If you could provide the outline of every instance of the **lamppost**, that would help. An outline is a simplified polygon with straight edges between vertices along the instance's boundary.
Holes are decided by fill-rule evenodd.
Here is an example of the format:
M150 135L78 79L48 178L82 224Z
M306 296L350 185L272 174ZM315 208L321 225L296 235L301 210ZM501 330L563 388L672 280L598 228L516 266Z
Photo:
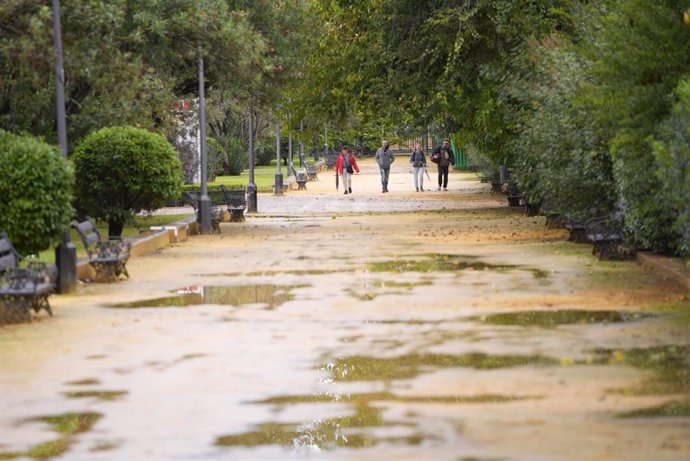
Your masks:
M295 176L296 174L294 167L293 151L292 134L291 114L288 114L289 125L288 128L288 176Z
M279 118L276 123L276 169L274 189L274 193L277 195L282 195L283 191L283 176L280 161L281 163L281 126Z
M56 58L55 68L56 76L56 109L58 140L63 158L67 160L67 142L64 85L63 52L61 34L60 7L59 0L52 0L54 31L54 42ZM55 251L58 273L57 288L60 293L70 293L76 290L76 247L72 241L69 228L63 231L62 241L57 247Z
M306 168L306 164L304 147L303 136L303 121L301 121L300 124L300 135L299 152L300 164L300 168Z
M201 233L212 233L213 231L211 216L211 202L208 195L207 180L207 155L206 132L205 100L204 85L204 69L203 56L201 48L199 47L198 75L199 83L199 120L201 176L200 174L201 186L201 192L198 203L200 217Z
M249 160L249 182L246 189L247 199L247 211L250 213L257 213L257 187L255 183L254 168L253 124L253 107L250 101L248 109L248 138Z

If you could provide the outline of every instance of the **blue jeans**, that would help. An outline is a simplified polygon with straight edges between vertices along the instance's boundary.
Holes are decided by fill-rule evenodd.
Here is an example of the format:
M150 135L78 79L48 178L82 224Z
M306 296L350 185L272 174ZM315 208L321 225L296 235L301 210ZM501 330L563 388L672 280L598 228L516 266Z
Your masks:
M380 169L382 188L387 191L388 179L389 181L390 166L389 168L384 168L380 167Z

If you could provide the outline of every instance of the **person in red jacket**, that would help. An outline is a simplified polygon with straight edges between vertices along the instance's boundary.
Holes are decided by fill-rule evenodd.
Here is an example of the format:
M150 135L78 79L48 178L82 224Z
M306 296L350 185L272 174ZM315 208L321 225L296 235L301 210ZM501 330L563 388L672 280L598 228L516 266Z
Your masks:
M342 147L335 166L337 174L341 176L344 190L344 194L352 193L351 182L351 176L355 171L359 173L359 169L354 154L350 151L346 145L342 146Z

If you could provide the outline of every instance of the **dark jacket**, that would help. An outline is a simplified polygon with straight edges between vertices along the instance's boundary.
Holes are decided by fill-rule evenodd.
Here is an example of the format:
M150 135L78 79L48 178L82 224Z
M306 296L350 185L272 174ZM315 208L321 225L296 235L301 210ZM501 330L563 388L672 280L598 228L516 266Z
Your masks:
M455 160L454 155L450 147L444 149L442 146L437 146L432 152L432 156L440 154L440 159L438 163L439 166L447 166L450 164L455 166Z
M426 156L423 150L418 152L419 151L414 150L411 155L410 158L410 164L411 162L414 167L426 167Z

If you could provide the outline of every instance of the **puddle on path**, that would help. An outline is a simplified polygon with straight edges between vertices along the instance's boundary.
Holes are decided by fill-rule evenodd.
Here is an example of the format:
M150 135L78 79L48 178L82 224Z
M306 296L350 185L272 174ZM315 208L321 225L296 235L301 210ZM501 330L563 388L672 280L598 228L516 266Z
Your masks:
M416 395L399 395L389 392L373 392L375 393L333 394L289 395L272 397L262 400L249 403L283 405L306 403L355 403L359 405L374 402L432 403L453 404L476 403L501 403L542 398L539 396L517 396L489 394L466 396L455 395L451 396L435 395L422 396Z
M549 273L544 270L517 265L488 263L478 260L477 256L433 253L418 256L401 257L391 260L370 262L365 265L366 271L378 273L385 272L401 273L406 272L452 272L465 270L482 271L493 271L504 272L514 270L524 270L532 273L536 279L545 279L549 277ZM286 274L299 276L304 275L324 275L340 273L355 273L360 267L354 266L350 269L336 268L317 269L273 270L257 271L246 273L235 272L209 275L220 275L228 277L251 276L272 276Z
M235 446L252 447L264 445L277 445L295 448L315 449L319 450L340 447L360 448L372 446L379 441L373 435L353 432L344 433L348 429L380 427L386 425L381 416L381 409L375 408L363 404L355 406L355 411L352 415L318 420L307 423L279 423L271 422L258 425L255 430L247 433L221 436L217 438L215 444L219 446ZM423 438L419 436L415 439L420 442Z
M690 393L690 344L683 345L669 345L656 347L624 349L607 349L599 348L594 350L594 363L614 365L622 364L638 368L655 371L655 377L642 383L629 388L613 390L611 392L620 393L626 395L645 395Z
M556 310L554 311L526 311L489 314L470 318L468 319L492 325L499 325L552 328L561 325L582 325L632 322L656 316L652 314L640 312L612 311L568 310Z
M690 417L690 399L682 401L670 401L658 406L645 408L621 413L617 416L621 418L645 418L668 417Z
M268 309L273 309L294 298L290 291L292 289L306 286L307 285L291 286L283 286L267 284L257 285L227 286L193 286L181 288L174 291L175 295L152 299L111 305L110 307L121 308L168 307L185 307L197 305L212 304L239 306L249 304L265 304Z
M76 442L75 437L76 435L90 431L97 421L101 419L103 415L99 413L91 412L85 413L68 413L60 415L36 417L23 420L23 423L43 423L47 424L56 432L60 434L60 438L50 441L41 443L34 446L23 452L0 452L0 459L6 460L31 458L41 460L47 460L61 456L69 450L72 444Z
M382 415L383 409L371 404L375 402L442 404L500 403L536 398L531 396L523 397L496 395L456 396L402 396L387 392L374 393L348 394L325 394L278 396L251 403L276 405L282 407L290 405L318 403L323 404L343 404L350 405L349 415L317 420L306 423L286 423L268 422L255 426L254 430L239 434L225 435L217 438L215 444L219 446L234 447L251 447L273 445L315 451L329 450L341 447L356 448L369 447L384 443L392 444L418 445L424 442L432 442L438 439L438 435L427 432L408 415L401 417L399 421L385 420ZM382 431L370 430L377 428L387 428L392 435L384 436Z
M411 354L395 357L386 358L363 356L340 357L333 362L329 362L323 369L330 372L334 381L367 381L405 379L414 378L426 371L440 368L463 367L483 370L531 365L553 365L561 363L554 359L537 355L490 355L482 353L470 353L461 355L439 354Z
M475 256L434 253L429 253L418 259L408 259L403 257L399 259L369 263L367 267L372 272L451 272L464 270L483 271L496 271L525 270L531 272L535 278L543 279L548 277L548 272L539 269L522 266L506 264L492 264L477 260Z
M68 398L72 399L89 398L97 399L103 401L112 401L117 400L123 397L129 393L126 391L118 391L96 390L87 390L83 391L75 391L65 392L64 395Z

